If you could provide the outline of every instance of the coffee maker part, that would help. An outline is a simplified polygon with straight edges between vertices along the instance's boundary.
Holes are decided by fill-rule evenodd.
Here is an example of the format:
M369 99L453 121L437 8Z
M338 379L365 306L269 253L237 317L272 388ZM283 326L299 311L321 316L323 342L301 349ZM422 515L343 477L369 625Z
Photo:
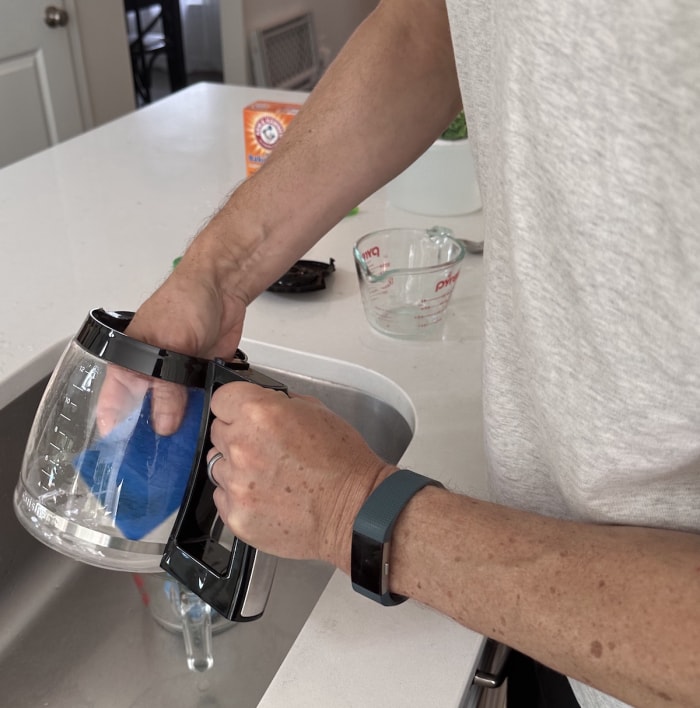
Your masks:
M134 313L93 309L76 336L69 343L47 386L30 433L14 499L15 513L28 531L50 547L83 562L115 570L154 572L164 569L226 618L238 620L253 619L263 613L277 560L230 535L219 518L213 500L214 487L207 477L206 453L211 446L209 436L212 417L208 403L217 387L233 381L245 381L286 392L285 385L251 368L244 353L238 350L232 362L206 360L155 347L125 334ZM183 418L176 433L160 436L152 426L154 397L168 387L183 403Z

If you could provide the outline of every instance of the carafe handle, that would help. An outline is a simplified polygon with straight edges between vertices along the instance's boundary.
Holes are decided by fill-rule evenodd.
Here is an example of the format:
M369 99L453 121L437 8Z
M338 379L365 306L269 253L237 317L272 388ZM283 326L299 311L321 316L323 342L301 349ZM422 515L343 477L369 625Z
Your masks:
M212 650L212 636L211 607L179 583L173 582L170 591L170 600L174 611L181 619L188 668L192 671L204 672L212 668L214 662Z
M161 561L161 567L220 614L233 621L245 621L258 618L263 613L273 579L277 559L259 551L233 536L229 547L221 544L223 526L213 500L214 487L207 474L206 452L210 446L210 429L213 417L210 411L205 421L200 439L208 441L201 448ZM207 375L207 409L212 394L219 386L236 381L248 381L264 387L288 392L285 385L239 362L230 366L219 362L212 362Z

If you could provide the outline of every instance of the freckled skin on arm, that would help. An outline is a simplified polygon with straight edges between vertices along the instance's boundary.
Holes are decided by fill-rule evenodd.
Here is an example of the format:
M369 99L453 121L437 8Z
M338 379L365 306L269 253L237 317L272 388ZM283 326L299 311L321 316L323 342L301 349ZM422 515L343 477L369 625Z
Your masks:
M390 561L390 589L430 606L468 627L522 651L554 669L641 708L659 706L697 706L700 689L700 535L665 530L575 523L515 510L429 486L415 495L402 512L394 529ZM217 488L213 496L222 519L238 537L269 553L292 558L316 558L329 561L349 574L353 522L371 490L397 468L377 458L359 434L319 402L305 397L291 397L244 382L223 386L212 396L212 443L225 454L216 467Z
M459 622L518 649L557 670L603 690L635 706L658 706L660 700L670 706L700 706L700 535L664 530L567 522L502 507L430 487L417 494L397 522L392 549L391 591L411 596L455 618Z

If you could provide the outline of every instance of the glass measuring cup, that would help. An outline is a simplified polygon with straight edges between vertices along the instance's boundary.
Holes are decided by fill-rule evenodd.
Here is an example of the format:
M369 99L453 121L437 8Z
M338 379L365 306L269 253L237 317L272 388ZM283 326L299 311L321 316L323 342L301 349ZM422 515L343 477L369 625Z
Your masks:
M395 337L410 339L430 338L439 334L444 323L444 318L466 251L464 245L453 237L449 228L433 227L429 229L393 228L369 233L358 240L353 251L364 311L371 326L380 332Z

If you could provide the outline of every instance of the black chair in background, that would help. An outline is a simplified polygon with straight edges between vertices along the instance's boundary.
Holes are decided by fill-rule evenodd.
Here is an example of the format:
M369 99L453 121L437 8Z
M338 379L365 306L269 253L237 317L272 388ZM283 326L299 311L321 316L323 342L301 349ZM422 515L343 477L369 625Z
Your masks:
M140 106L151 102L152 73L154 63L159 56L165 55L167 62L170 91L174 92L187 86L187 79L185 63L179 0L162 0L158 2L146 0L123 0L128 20L130 50L135 93Z

